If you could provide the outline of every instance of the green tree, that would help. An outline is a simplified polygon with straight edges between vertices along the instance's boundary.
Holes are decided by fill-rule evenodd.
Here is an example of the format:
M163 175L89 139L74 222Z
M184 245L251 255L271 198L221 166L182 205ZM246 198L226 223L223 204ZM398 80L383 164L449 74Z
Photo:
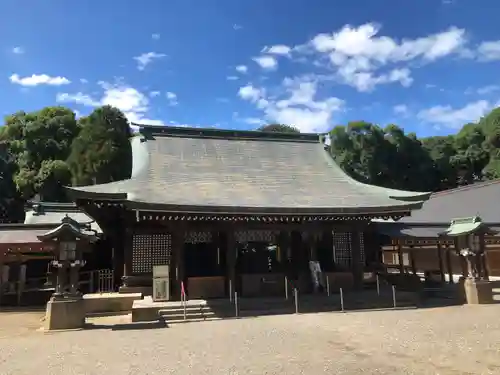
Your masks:
M13 178L16 171L16 165L12 156L9 152L7 142L0 142L0 223L9 223L22 222L24 219L23 201L17 191Z
M295 127L290 125L280 124L267 124L269 125L265 125L258 128L259 131L271 132L290 133L300 133L300 131Z
M439 191L457 187L458 176L456 167L449 161L456 155L455 142L455 138L452 134L448 136L436 136L424 138L421 140L423 148L432 160L433 166L430 177L433 182L432 191Z
M110 182L125 179L130 177L132 165L132 158L129 138L132 136L129 124L124 114L116 108L108 106L95 109L88 117L80 119L81 130L78 136L73 142L71 154L67 160L73 177L73 185L86 185Z
M28 199L38 193L37 188L44 185L43 176L49 176L50 174L40 172L44 164L50 161L59 160L60 164L65 162L71 150L71 145L79 130L73 110L62 107L47 107L42 110L30 113L19 112L6 118L5 123L5 128L0 136L8 143L10 151L14 156L18 167L14 177L17 188L24 199ZM53 191L45 189L42 199L52 201L60 201L65 199L57 189ZM65 184L70 180L60 182Z

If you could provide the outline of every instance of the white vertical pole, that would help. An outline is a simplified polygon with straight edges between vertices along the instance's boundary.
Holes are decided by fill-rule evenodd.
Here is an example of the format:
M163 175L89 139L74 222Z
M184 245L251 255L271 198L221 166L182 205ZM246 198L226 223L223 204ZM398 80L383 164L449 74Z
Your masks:
M396 300L396 289L394 285L392 285L392 291L393 303L393 307L395 308L397 307Z
M229 283L229 297L231 303L233 299L233 290L232 285L232 281L230 278Z
M379 276L380 275L376 274L376 281L377 295L380 296L380 283Z
M298 298L298 293L297 288L294 288L295 304L295 313L297 314L299 313Z
M327 296L330 296L330 286L329 281L329 277L328 275L326 276Z
M183 304L183 310L184 320L188 319L187 318L186 305L186 297L184 293L183 301L184 299Z
M344 307L344 301L343 290L344 289L340 288L340 294L341 310L343 312L345 312Z
M285 289L285 299L288 300L288 281L287 276L284 277Z
M234 293L235 309L235 316L237 317L239 316L238 299L238 293L236 292Z

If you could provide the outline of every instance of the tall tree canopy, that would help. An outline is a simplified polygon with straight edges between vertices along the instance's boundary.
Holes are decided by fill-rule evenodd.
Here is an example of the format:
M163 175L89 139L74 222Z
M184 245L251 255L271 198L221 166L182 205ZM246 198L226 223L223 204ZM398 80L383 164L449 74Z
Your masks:
M290 125L280 124L268 124L270 125L265 125L258 128L259 131L271 132L290 133L300 133L300 131L295 127Z
M123 113L117 109L110 106L105 106L95 110L87 117L80 119L81 131L74 141L72 147L72 151L68 161L75 185L86 185L121 180L130 177L132 158L129 138L132 136L129 124Z
M64 199L59 192L45 188L45 178L62 178L56 182L61 185L72 183L67 174L58 173L62 167L70 153L73 140L79 131L74 112L64 107L47 107L39 111L30 113L20 112L6 118L4 130L2 134L9 146L10 152L14 155L18 168L13 178L23 198L28 199L38 192L43 192L42 198L46 200L57 201ZM54 164L50 161L60 161Z

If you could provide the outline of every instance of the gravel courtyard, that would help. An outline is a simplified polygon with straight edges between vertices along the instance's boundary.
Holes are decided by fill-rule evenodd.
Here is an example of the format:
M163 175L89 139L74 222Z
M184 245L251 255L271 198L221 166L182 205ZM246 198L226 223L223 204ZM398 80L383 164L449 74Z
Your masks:
M113 330L109 327L82 331L44 334L36 331L42 313L28 313L24 314L0 313L0 375L47 374L53 375L66 374L124 375L161 374L284 374L288 375L303 374L422 374L426 375L445 374L500 374L500 305L470 307L466 306L415 310L309 314L276 316L184 324L158 329Z

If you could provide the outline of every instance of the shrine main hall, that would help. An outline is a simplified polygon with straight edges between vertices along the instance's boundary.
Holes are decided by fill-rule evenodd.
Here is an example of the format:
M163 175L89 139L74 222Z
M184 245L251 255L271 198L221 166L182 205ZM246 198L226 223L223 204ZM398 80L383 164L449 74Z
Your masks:
M242 296L283 295L286 279L302 292L312 291L310 261L320 262L323 273L329 277L332 287L360 287L365 267L376 260L376 236L371 224L373 219L397 219L409 215L429 198L430 193L402 191L364 184L349 177L335 162L322 134L298 134L138 125L139 133L131 139L133 155L133 168L129 179L104 184L67 188L77 206L96 221L112 245L115 283L121 292L141 292L147 295L152 293L153 267L159 265L169 266L169 286L171 299L179 299L183 287L190 298L222 298L236 291Z

